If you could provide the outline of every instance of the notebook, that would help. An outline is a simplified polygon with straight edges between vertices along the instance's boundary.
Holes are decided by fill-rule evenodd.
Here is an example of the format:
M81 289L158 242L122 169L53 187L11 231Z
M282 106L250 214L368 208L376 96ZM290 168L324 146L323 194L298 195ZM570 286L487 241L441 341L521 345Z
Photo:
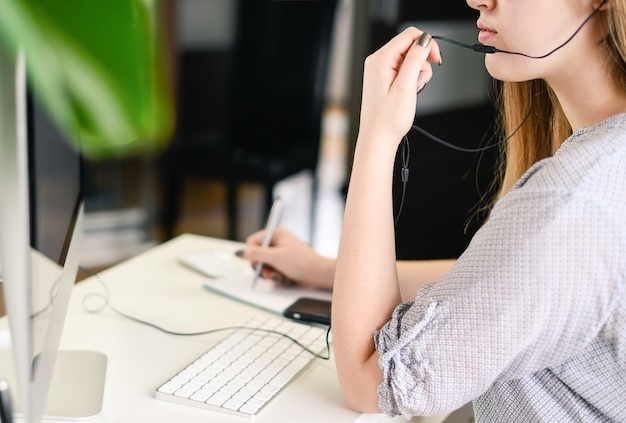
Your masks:
M327 300L331 300L331 292L323 290L317 290L300 287L286 287L276 286L271 280L259 279L253 287L254 271L248 261L238 258L233 254L209 250L196 250L183 253L178 257L178 261L183 265L206 276L206 280L203 285L204 289L267 311L280 314L289 306L298 299L302 297L318 298Z

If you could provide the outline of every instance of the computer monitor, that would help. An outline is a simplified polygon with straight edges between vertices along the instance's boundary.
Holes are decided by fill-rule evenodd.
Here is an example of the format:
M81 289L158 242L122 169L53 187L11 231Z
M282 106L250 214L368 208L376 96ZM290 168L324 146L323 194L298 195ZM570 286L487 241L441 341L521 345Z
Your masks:
M0 48L0 175L0 252L6 309L11 333L12 353L0 357L0 376L8 379L17 415L26 423L39 423L44 416L82 419L100 412L106 364L104 354L87 351L58 351L70 296L78 271L84 209L81 188L81 160L79 152L67 142L66 136L56 128L44 110L28 92L24 58L20 55L14 56Z

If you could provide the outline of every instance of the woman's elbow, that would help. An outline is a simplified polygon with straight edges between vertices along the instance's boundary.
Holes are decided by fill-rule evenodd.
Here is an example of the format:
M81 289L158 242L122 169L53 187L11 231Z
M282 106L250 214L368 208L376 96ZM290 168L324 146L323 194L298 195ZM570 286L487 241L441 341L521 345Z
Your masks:
M380 413L377 396L374 389L374 396L370 392L364 393L359 390L342 388L342 391L346 407L353 411L361 413Z
M355 370L347 374L340 374L340 385L346 406L351 410L363 413L379 413L380 411L378 404L378 386L382 380L382 374L378 368L376 372L367 371L367 366L359 370Z

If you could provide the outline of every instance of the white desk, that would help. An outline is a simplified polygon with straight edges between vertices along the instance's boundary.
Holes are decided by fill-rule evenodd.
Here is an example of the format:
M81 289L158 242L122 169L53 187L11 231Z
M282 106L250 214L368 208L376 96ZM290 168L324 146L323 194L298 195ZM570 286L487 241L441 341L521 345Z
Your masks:
M227 332L191 337L168 335L149 327L130 321L109 310L96 314L88 313L83 306L83 300L89 293L105 291L95 276L77 284L73 292L61 346L64 350L83 349L101 351L109 357L102 414L90 422L170 422L244 422L250 419L159 401L154 398L154 391L162 382L227 334ZM111 304L119 310L176 332L191 332L241 324L263 311L211 293L202 288L204 277L178 264L176 258L181 252L197 249L209 249L234 251L242 246L238 243L193 235L184 235L100 273L100 280L108 286ZM326 361L318 360L266 406L256 417L255 422L300 422L347 422L372 423L381 421L378 415L361 415L347 409L344 404L336 376L334 360ZM414 419L414 421L440 422L442 418ZM0 320L0 326L6 326L5 318Z

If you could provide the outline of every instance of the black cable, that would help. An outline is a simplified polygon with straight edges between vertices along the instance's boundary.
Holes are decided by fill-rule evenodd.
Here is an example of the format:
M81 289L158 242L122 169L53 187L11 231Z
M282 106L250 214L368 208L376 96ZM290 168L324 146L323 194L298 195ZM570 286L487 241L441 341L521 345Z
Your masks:
M396 217L394 222L394 226L397 226L403 207L406 193L406 187L408 182L409 176L409 169L410 147L406 134L403 138L401 146L402 161L401 176L402 184L402 188L401 199Z
M473 153L482 152L495 147L502 145L512 138L522 127L526 122L532 113L533 105L531 102L528 112L514 131L503 139L499 141L482 147L474 148L467 148L456 145L446 141L413 124L411 128L417 131L431 140L436 142L444 146L460 152ZM396 227L404 204L407 184L409 176L409 166L410 151L408 137L409 136L405 135L400 146L402 155L402 166L401 170L402 190L400 204L394 222Z
M482 152L501 145L505 143L513 136L514 136L517 130L508 137L507 137L502 140L492 144L488 144L482 147L474 148L467 148L456 145L448 142L432 134L421 128L414 124L411 128L425 136L431 140L436 142L444 146L457 151L469 153L473 153Z
M474 44L470 45L450 38L438 35L432 35L433 39L444 41L457 46L468 49L478 52L491 54L501 51L494 47L481 44Z
M532 103L528 112L517 128L512 133L501 140L491 144L488 144L482 147L472 148L467 148L456 145L446 141L432 134L416 125L412 125L411 128L417 131L431 140L451 149L462 152L473 153L482 152L495 147L502 145L508 141L521 129L532 113Z
M329 339L331 326L328 326L325 339L327 354L323 355L319 354L300 343L298 340L284 333L275 330L251 327L243 326L236 326L224 327L195 332L178 332L167 329L148 321L133 316L119 310L110 304L110 292L108 287L99 274L95 274L86 269L82 269L87 273L97 278L106 293L90 293L85 295L82 302L84 310L92 314L96 314L101 312L107 308L120 316L132 321L152 328L169 335L189 337L215 333L223 331L243 329L275 334L285 338L289 340L311 354L315 357L324 360L330 360L330 343ZM94 298L100 299L103 303L97 307L88 307L87 302Z

